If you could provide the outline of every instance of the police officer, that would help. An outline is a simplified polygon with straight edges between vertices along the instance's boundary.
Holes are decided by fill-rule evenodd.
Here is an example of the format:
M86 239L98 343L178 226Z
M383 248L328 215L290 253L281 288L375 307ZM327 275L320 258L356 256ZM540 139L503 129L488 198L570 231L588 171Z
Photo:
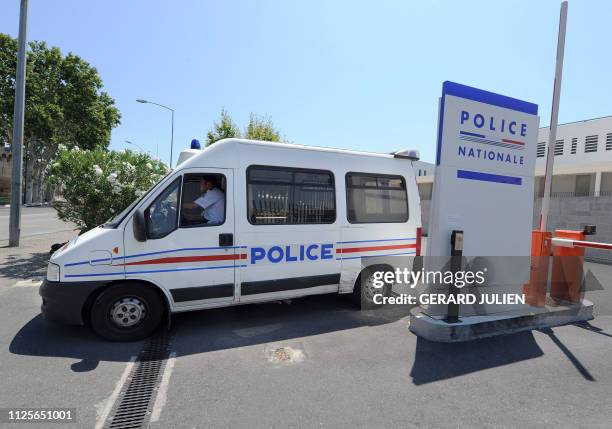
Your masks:
M203 209L203 217L205 222L210 225L217 225L223 223L225 214L225 197L223 191L218 188L216 181L212 176L205 176L200 179L200 190L203 194L191 203L186 203L182 206L186 208L194 208L198 206Z

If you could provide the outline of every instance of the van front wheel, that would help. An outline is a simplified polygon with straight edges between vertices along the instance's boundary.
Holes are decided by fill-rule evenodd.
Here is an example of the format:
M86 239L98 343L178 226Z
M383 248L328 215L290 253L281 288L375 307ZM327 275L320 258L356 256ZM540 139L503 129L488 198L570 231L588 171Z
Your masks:
M113 341L135 341L148 337L159 327L164 311L164 306L161 298L152 288L136 283L116 284L103 291L96 299L91 308L90 315L91 327L99 335L106 339Z

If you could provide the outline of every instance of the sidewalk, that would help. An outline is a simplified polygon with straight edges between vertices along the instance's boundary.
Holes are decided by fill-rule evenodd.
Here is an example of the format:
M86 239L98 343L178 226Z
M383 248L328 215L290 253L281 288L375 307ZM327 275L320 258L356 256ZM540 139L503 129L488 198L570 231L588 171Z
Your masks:
M46 274L46 269L49 257L49 251L52 244L64 242L78 235L76 231L63 231L61 232L51 233L22 239L20 247L12 248L4 246L0 248L0 288L13 285L20 280L42 277Z

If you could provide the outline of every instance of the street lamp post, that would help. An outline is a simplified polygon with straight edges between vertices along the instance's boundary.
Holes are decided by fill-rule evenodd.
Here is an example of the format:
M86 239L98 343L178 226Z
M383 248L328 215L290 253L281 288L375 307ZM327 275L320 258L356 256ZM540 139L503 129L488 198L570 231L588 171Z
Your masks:
M137 148L143 153L147 152L139 145L128 140L125 140L125 143L128 144L135 146Z
M28 0L21 0L20 5L20 13L17 62L15 89L15 94L12 143L11 142L12 162L11 195L9 225L9 247L19 247L21 228L21 207L22 201L21 197L22 185L22 164L23 156L22 152L24 129L25 95L27 34L27 20Z
M173 158L173 141L174 119L174 109L164 105L150 101L142 99L137 99L136 101L140 103L146 103L155 105L166 109L170 111L171 113L171 141L170 162L170 168L172 168Z

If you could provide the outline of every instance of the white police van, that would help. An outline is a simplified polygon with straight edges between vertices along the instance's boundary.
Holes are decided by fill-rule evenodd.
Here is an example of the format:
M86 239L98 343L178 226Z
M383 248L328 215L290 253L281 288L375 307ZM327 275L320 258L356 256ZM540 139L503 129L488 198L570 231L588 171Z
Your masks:
M132 340L147 337L172 313L328 293L352 293L359 301L363 295L370 300L373 291L362 288L360 278L368 280L374 268L393 269L393 256L420 254L420 201L411 160L419 159L416 151L380 154L227 138L193 154L142 197L108 222L75 238L53 254L48 265L47 276L40 289L42 312L48 319L71 324L88 324L101 336L111 340ZM223 192L220 221L208 222L207 212L194 203L208 186Z

